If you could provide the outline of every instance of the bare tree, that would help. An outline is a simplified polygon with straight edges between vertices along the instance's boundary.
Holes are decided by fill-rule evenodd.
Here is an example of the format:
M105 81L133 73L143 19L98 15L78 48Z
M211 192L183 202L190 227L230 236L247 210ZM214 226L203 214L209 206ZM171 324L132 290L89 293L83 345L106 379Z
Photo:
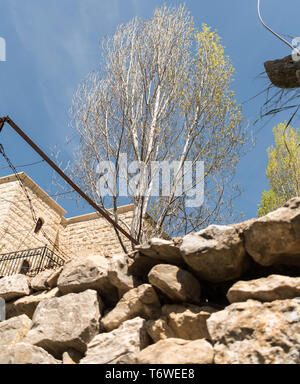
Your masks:
M165 6L154 11L154 16L148 20L134 19L125 25L120 25L114 35L104 39L102 46L103 55L100 70L89 74L79 87L74 97L72 108L73 121L80 138L73 174L84 189L104 208L108 200L99 191L99 174L95 171L99 162L110 161L115 180L107 186L114 193L110 201L113 206L115 219L119 221L117 207L121 197L118 188L123 171L121 164L125 153L128 163L135 161L136 168L131 164L129 172L139 175L139 180L132 178L128 185L131 193L128 198L134 205L134 217L130 230L132 235L141 242L148 236L159 236L165 231L172 236L196 230L214 221L221 222L231 211L233 199L239 192L232 183L238 161L246 145L246 127L242 120L241 111L230 88L232 79L233 69L230 59L226 56L219 35L204 24L198 32L186 7L169 8ZM159 193L166 186L164 182L156 185L158 170L153 164L160 166L172 162L174 166L167 195ZM201 160L205 165L204 176L195 175L181 194L176 193L188 173ZM205 187L205 202L193 208L188 203L192 193L197 192L203 183ZM147 232L147 217L149 213L154 220L151 231Z

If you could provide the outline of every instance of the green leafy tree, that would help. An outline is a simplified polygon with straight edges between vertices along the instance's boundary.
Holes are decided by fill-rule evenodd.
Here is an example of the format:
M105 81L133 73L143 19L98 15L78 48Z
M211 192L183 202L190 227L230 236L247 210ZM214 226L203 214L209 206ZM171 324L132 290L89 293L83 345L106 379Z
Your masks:
M287 127L287 123L281 123L273 129L275 142L275 146L268 147L268 163L266 171L266 175L269 181L270 189L271 190L263 192L261 202L258 211L258 216L264 216L269 212L275 210L284 204L287 200L300 194L300 130L291 127Z

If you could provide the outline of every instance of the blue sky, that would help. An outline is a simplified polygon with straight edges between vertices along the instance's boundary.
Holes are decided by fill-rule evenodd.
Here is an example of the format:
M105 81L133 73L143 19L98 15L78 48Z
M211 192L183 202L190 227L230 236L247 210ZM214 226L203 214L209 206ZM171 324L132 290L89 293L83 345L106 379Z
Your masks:
M66 146L66 137L70 137L75 133L70 129L68 111L71 104L72 96L81 80L91 71L97 69L100 56L99 42L104 35L113 34L119 23L125 23L135 16L146 18L151 16L154 9L164 4L171 5L181 4L183 1L137 0L0 0L0 37L6 38L7 50L7 62L0 62L0 116L8 115L35 141L48 153L55 147L61 151L64 161L72 156L72 146ZM185 3L199 27L203 21L218 31L236 70L233 88L236 92L238 101L243 102L263 90L267 84L265 79L255 78L264 70L263 65L264 61L283 57L290 54L290 50L262 27L258 20L256 9L256 0L186 0ZM272 127L280 122L290 118L288 113L281 114L264 126L264 121L253 128L253 124L265 99L261 97L244 105L244 116L249 122L249 128L257 132L257 143L254 149L243 158L239 165L236 179L244 189L244 193L235 203L236 210L245 212L246 218L256 217L257 207L263 190L267 188L265 173L267 161L266 148L273 143ZM274 29L285 36L300 37L299 20L299 0L262 0L262 12L265 19ZM14 164L21 165L39 160L38 156L12 132L11 128L5 128L0 138ZM44 165L37 165L29 168L18 168L25 171L45 189L49 191L49 181L52 171ZM58 201L67 209L69 216L91 211L86 207L82 210L67 201ZM0 177L12 172L7 169L1 169L4 165L1 157L0 162Z

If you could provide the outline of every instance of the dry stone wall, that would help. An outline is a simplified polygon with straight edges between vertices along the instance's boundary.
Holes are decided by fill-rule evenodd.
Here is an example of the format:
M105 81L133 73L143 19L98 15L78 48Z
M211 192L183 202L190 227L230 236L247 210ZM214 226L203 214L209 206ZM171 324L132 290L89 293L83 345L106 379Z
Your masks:
M7 319L0 324L0 363L57 364L300 364L300 268L300 198L294 198L276 211L261 218L225 227L211 226L193 235L169 240L153 239L139 247L139 254L132 256L121 255L111 256L111 261L100 255L90 255L67 261L63 268L52 275L44 273L33 280L17 275L0 279L0 298L6 299ZM136 263L142 268L143 273L134 274L137 268ZM268 261L263 259L262 249ZM205 265L205 257L210 267Z

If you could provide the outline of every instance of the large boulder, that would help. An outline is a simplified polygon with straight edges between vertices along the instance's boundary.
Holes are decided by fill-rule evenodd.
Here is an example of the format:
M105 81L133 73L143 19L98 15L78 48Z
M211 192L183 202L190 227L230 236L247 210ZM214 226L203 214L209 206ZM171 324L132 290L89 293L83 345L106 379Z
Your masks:
M80 361L80 364L129 364L133 362L135 354L149 345L149 338L146 331L145 324L145 320L139 317L132 319L125 322L118 328L108 333L103 333L98 335L89 343L85 358Z
M31 280L31 288L35 291L42 291L51 289L57 286L57 282L60 274L62 271L63 267L60 267L60 268L52 270L46 270L38 274L33 278Z
M63 267L60 267L60 268L53 270L52 269L52 273L48 278L46 282L46 285L51 289L57 287L57 285L58 279L63 269Z
M264 266L269 266L278 264L300 266L300 198L298 197L290 200L282 207L258 219L250 221L244 230L245 244L246 250L256 262Z
M156 238L151 238L148 242L138 246L135 248L138 252L134 257L129 268L130 273L140 278L145 278L153 267L158 264L163 264L163 263L176 265L179 266L184 266L185 264L178 245L177 239L168 240Z
M32 321L25 315L20 315L22 316L12 318L6 321L0 322L0 350L2 350L4 345L10 345L22 342L24 338L30 329L32 325Z
M147 284L143 284L127 292L118 303L115 308L103 317L101 321L102 325L106 331L110 331L120 326L122 322L137 317L141 317L147 319L154 319L159 317L161 310L160 303L157 295L155 291L151 285Z
M276 275L271 275L266 278L261 278L249 281L240 281L234 284L229 290L227 294L227 297L230 303L246 301L250 299L266 302L266 301L270 301L287 299L291 299L296 297L300 297L300 277L294 278L286 276Z
M299 349L300 341L300 298L289 300L280 300L269 303L261 303L257 301L250 300L246 302L232 304L224 309L211 315L207 322L208 330L214 343L215 359L216 364L300 364L300 353Z
M136 359L136 363L141 364L209 364L213 363L214 353L213 347L204 339L191 341L187 340L172 338L162 340L146 348L137 354Z
M114 303L118 300L118 293L117 288L110 283L108 276L108 268L109 262L105 257L98 255L91 255L86 257L79 257L72 259L66 263L58 279L57 285L59 289L63 294L83 292L88 289L96 290L100 294L101 298Z
M128 261L126 255L113 255L109 261L108 268L108 278L111 284L117 288L119 295L120 299L125 293L134 288L134 277L129 274L128 269Z
M165 264L159 264L151 269L148 276L149 281L152 285L158 289L171 299L175 303L185 302L198 303L200 302L200 298L201 290L200 285L198 281L191 273L176 266Z
M37 292L29 296L23 297L17 300L12 303L9 303L9 309L8 313L14 312L13 314L18 316L24 314L26 314L31 320L34 314L35 310L39 303L45 300L50 299L62 296L58 288L55 288L49 291Z
M137 250L144 255L158 261L157 263L165 262L165 263L178 265L180 266L184 264L182 256L178 246L177 245L175 240L166 240L158 238L151 238L147 243L137 246L136 249Z
M247 256L243 243L242 237L237 229L232 226L227 226L211 225L197 233L192 233L183 237L180 247L180 250L186 263L195 273L200 279L215 283L228 281L239 278L249 266L249 256Z
M53 273L53 271L51 270L46 270L38 274L33 278L32 279L30 285L31 283L31 288L35 291L43 291L49 289L49 287L47 283L48 279L50 278Z
M18 274L19 275L6 276L1 279L0 280L0 297L7 301L13 300L30 294L29 278L28 277L24 275Z
M8 346L0 349L0 364L14 364L12 365L18 364L22 365L27 364L61 364L61 362L57 360L43 349L29 344L23 343L19 343L17 344Z
M78 294L70 294L57 298L50 299L42 301L36 308L33 318L33 326L23 341L43 348L57 358L61 358L62 353L71 348L83 353L86 351L87 345L99 331L100 327L99 323L101 314L102 304L97 292L92 290L88 290Z
M151 320L147 321L146 325L148 333L154 342L158 342L160 340L170 338L179 338L189 340L194 340L204 338L209 339L210 337L207 328L206 320L210 317L210 315L217 310L208 306L199 307L195 305L187 304L185 305L164 305L162 308L162 316L157 320Z

